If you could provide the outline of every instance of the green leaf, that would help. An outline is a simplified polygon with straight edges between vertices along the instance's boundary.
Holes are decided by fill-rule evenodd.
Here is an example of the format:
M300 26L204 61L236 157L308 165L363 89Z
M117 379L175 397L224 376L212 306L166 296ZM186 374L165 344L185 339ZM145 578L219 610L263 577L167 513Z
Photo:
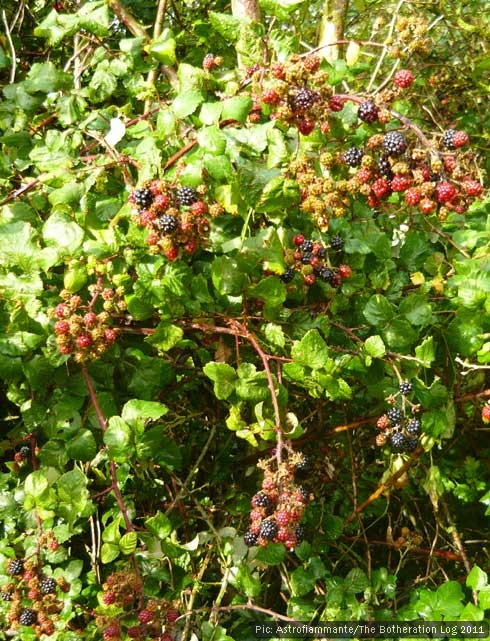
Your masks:
M466 585L473 590L479 591L488 585L488 575L479 566L475 565L470 572L467 577L466 581Z
M269 343L277 347L283 348L285 345L285 336L281 326L277 325L273 323L268 323L263 328L264 334Z
M225 400L232 394L235 389L237 382L237 375L234 369L229 365L225 363L209 362L204 366L203 370L206 376L212 380L214 384L214 393L219 400Z
M89 461L93 459L97 452L97 446L93 434L88 430L81 430L74 435L70 435L70 436L66 443L66 451L69 458L82 461Z
M182 451L178 445L164 434L163 427L158 425L146 431L143 435L139 437L136 447L137 458L142 461L151 461L170 470L182 468Z
M209 11L208 18L213 28L229 42L234 42L239 37L240 20L227 13L218 13L213 11Z
M281 543L270 543L265 547L259 549L256 555L256 560L269 565L277 565L283 562L285 558L285 546Z
M197 137L200 148L205 152L214 155L220 155L224 153L226 146L226 139L224 135L218 127L213 125L214 126L203 127L198 133Z
M30 93L34 93L39 92L47 94L53 92L69 87L72 82L72 77L68 74L61 71L51 62L46 62L42 63L35 63L31 66L24 84L25 89Z
M219 293L229 295L239 295L243 290L246 280L246 275L240 269L235 259L227 256L218 256L213 261L211 265L211 273L213 285Z
M132 399L124 405L122 412L122 418L131 426L136 424L140 419L147 420L147 419L156 420L160 418L168 412L168 408L164 404L157 402Z
M435 349L433 337L429 336L422 341L422 343L415 348L415 354L418 359L422 361L423 367L430 367L432 362L435 360Z
M367 321L374 326L383 325L394 317L394 307L382 294L374 294L369 300L363 310L363 314Z
M290 577L292 596L303 596L313 590L316 582L315 578L310 571L303 568L304 567L299 567L291 573Z
M173 528L171 523L168 517L163 513L158 511L154 516L149 518L145 520L145 525L149 532L160 539L164 539L168 537L171 533Z
M403 299L400 304L399 311L412 325L421 326L429 325L432 319L432 308L425 297L417 294L412 294Z
M365 590L370 584L369 580L365 573L359 568L352 568L344 579L344 588L346 592L352 594L356 594Z
M108 425L103 438L105 444L107 445L109 457L117 462L123 462L131 455L130 446L132 435L131 429L127 423L121 418L117 416L114 416L109 419Z
M364 351L370 356L376 358L380 358L384 356L386 352L386 348L382 339L379 335L374 335L367 338L364 344Z
M136 532L132 531L123 535L119 541L119 548L123 554L127 555L132 554L135 550L137 546L137 536Z
M55 248L60 254L73 255L80 247L83 241L84 235L84 231L78 224L71 220L68 215L61 213L54 213L48 219L43 227L43 238L47 246Z
M239 589L248 597L250 598L258 596L262 590L262 583L257 577L253 576L251 571L245 564L241 564L235 576L234 581Z
M183 336L183 332L182 328L167 321L161 321L155 329L154 333L146 337L145 341L154 346L163 352L167 352L179 342Z
M253 102L251 98L247 96L234 96L234 97L226 99L222 102L222 109L221 118L224 120L235 120L240 123L244 123L253 105Z
M110 563L120 556L120 550L118 545L114 543L103 543L101 547L101 560L104 565Z
M295 341L293 345L291 353L293 358L296 363L309 367L313 369L318 369L322 368L329 357L329 350L327 344L316 329L312 329L305 334L301 341Z
M173 36L172 31L166 28L162 32L158 39L153 40L149 48L150 53L155 60L165 65L173 65L176 61L176 55L175 51L176 47L176 42Z
M173 100L172 107L173 111L177 118L183 119L193 113L204 100L202 93L199 91L191 91L187 93L181 93Z
M277 306L282 304L286 298L286 288L284 283L274 276L269 276L262 280L256 285L249 288L248 292L252 298L253 297L260 299L270 306Z
M463 609L463 606L461 602L464 598L462 587L457 581L449 581L437 587L437 609L444 615L449 618L452 617L459 617Z
M417 334L409 322L401 319L395 319L386 326L383 331L383 338L387 345L394 351L399 351L403 352L411 348L417 338Z

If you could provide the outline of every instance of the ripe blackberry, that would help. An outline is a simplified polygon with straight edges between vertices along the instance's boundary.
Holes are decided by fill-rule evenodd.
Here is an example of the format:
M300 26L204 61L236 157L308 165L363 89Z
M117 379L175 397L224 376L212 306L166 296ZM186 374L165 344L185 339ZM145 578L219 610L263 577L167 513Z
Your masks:
M12 600L12 596L11 594L7 592L1 591L0 594L0 599L4 601L10 601Z
M306 252L310 252L314 249L314 244L311 240L305 239L301 244L299 247L300 251Z
M293 280L295 275L295 271L293 268L289 267L280 275L280 279L285 283L289 283Z
M358 117L362 120L367 123L371 123L375 122L378 118L379 111L378 108L373 101L368 100L361 103L358 109Z
M260 492L255 495L251 498L251 503L253 507L269 507L271 503L269 498L264 492Z
M22 560L18 559L13 559L8 563L6 571L8 575L15 576L19 575L23 572L24 568L24 563Z
M407 148L408 144L404 136L400 132L396 131L390 131L383 137L383 148L389 155L394 156L400 156Z
M420 432L421 428L421 423L419 419L410 419L407 424L406 426L406 430L409 434L414 435L418 434Z
M247 530L243 536L243 540L245 541L245 545L247 545L250 547L257 544L257 540L259 537L255 534L249 530Z
M296 542L299 544L300 543L301 543L304 537L304 528L301 526L297 526L295 529Z
M50 577L43 579L40 584L40 588L43 593L46 594L55 593L56 591L57 584L55 579L51 577Z
M390 436L392 445L395 449L400 450L404 449L407 440L403 433L399 431L396 431Z
M158 219L158 226L164 234L171 234L177 229L178 225L178 221L176 217L170 214L162 214Z
M189 206L198 200L198 195L195 189L191 187L183 187L176 191L176 197L179 203L185 206Z
M25 459L29 457L31 452L31 451L29 446L23 446L19 449L19 453L22 459Z
M150 207L153 201L153 195L150 189L146 188L139 188L133 192L133 198L135 203L140 209L144 209Z
M447 148L447 149L452 150L456 148L453 141L454 135L457 131L453 129L448 129L444 134L442 140L442 145Z
M338 235L334 236L330 239L330 246L335 250L339 250L343 249L344 245L344 241L342 237Z
M317 252L317 256L320 258L324 258L325 257L327 252L325 247L320 247Z
M310 499L310 495L306 488L303 486L299 486L298 491L299 496L300 498L303 503L307 503Z
M301 263L306 265L310 263L313 257L313 253L311 252L305 252L302 257L301 259Z
M21 612L19 616L19 623L23 625L30 626L37 622L37 614L34 609L28 608L24 608Z
M273 540L277 536L278 528L277 524L272 519L267 519L261 524L260 531L260 537L267 540Z
M400 423L403 417L403 412L398 408L390 408L386 413L387 416L391 423L395 425Z
M413 390L413 384L406 380L401 382L399 386L399 390L402 395L406 395L412 392Z
M292 103L294 111L301 111L310 109L319 98L318 93L310 89L306 88L300 88L294 97Z
M391 164L389 160L386 156L382 156L378 162L378 170L381 175L391 180L394 176Z
M412 436L405 439L404 451L407 452L413 452L417 447L418 443L418 439L416 436Z
M305 472L309 470L310 466L310 459L308 456L304 455L302 459L295 465L295 470L298 472Z
M334 275L332 271L329 268L323 267L318 270L318 275L321 280L330 284Z
M343 160L348 166L355 167L360 165L363 155L364 155L362 150L356 147L352 147L343 153Z

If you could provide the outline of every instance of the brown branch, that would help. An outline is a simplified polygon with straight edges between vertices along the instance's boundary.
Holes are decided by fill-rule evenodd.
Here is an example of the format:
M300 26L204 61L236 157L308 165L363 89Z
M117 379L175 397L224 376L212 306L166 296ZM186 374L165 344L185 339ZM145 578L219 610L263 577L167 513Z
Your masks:
M148 34L144 28L140 24L123 6L119 0L107 0L107 4L117 17L128 29L134 36L144 38L148 41L150 39Z
M383 483L379 485L375 492L374 492L345 519L344 524L345 525L349 524L353 520L382 494L394 484L412 465L421 455L424 451L423 447L419 446L405 463L391 476Z
M411 551L429 556L435 556L442 559L453 561L462 561L462 556L450 550L444 550L421 548L417 546L411 546L409 540L407 546L399 545L395 542L391 542L379 540L372 540L368 539L366 544L373 545L384 546L399 549L408 549ZM343 535L341 539L351 542L355 542L363 539L357 536L351 536Z
M38 185L41 181L42 175L40 177L34 180L20 188L12 192L0 202L0 207L14 200L25 193L31 190Z
M487 389L482 391L482 392L466 394L460 397L455 398L455 401L459 403L479 398L485 398L490 397L490 388Z
M221 606L212 608L213 612L220 611L245 610L251 610L263 613L268 615L274 618L284 621L294 622L297 620L275 612L269 609L254 605L255 604L240 604L225 606Z

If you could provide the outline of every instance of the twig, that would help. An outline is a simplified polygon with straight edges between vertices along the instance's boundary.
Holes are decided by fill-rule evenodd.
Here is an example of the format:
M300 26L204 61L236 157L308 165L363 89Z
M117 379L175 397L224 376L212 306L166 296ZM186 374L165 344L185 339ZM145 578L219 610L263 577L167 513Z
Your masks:
M14 200L25 193L31 190L38 185L41 181L41 179L47 177L48 174L44 174L29 183L18 189L14 191L1 201L0 202L0 207Z
M10 30L7 19L5 10L2 10L2 19L5 27L5 31L7 39L11 52L12 61L9 81L11 85L15 82L16 68L17 64L16 59L16 53L14 45L11 36Z
M282 615L273 611L269 609L265 608L250 603L248 604L240 604L225 606L221 606L212 609L218 611L246 610L252 610L266 614L274 618L284 621L295 622L296 619Z
M352 521L384 492L392 486L412 465L421 455L424 451L423 447L419 446L405 463L391 476L383 483L379 485L375 492L374 492L345 519L344 525L348 524Z
M386 56L389 49L386 47L381 54L374 70L367 88L367 92L371 91L373 85L376 79L377 75ZM404 4L405 0L400 0L397 5L393 13L393 16L389 27L388 34L386 38L387 41L391 39L396 23L397 15L402 5Z

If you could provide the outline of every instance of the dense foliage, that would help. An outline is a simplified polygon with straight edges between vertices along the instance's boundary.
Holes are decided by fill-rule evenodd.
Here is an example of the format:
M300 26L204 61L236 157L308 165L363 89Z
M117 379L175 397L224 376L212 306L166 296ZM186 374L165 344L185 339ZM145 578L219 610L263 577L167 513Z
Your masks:
M0 559L1 639L160 639L249 640L252 621L413 620L482 621L490 608L488 549L490 392L484 375L490 366L490 283L488 201L484 189L488 120L483 73L488 66L479 3L345 3L342 40L325 45L328 4L264 0L251 20L231 13L226 3L147 3L140 0L28 2L5 2L0 30L0 377L2 441Z

